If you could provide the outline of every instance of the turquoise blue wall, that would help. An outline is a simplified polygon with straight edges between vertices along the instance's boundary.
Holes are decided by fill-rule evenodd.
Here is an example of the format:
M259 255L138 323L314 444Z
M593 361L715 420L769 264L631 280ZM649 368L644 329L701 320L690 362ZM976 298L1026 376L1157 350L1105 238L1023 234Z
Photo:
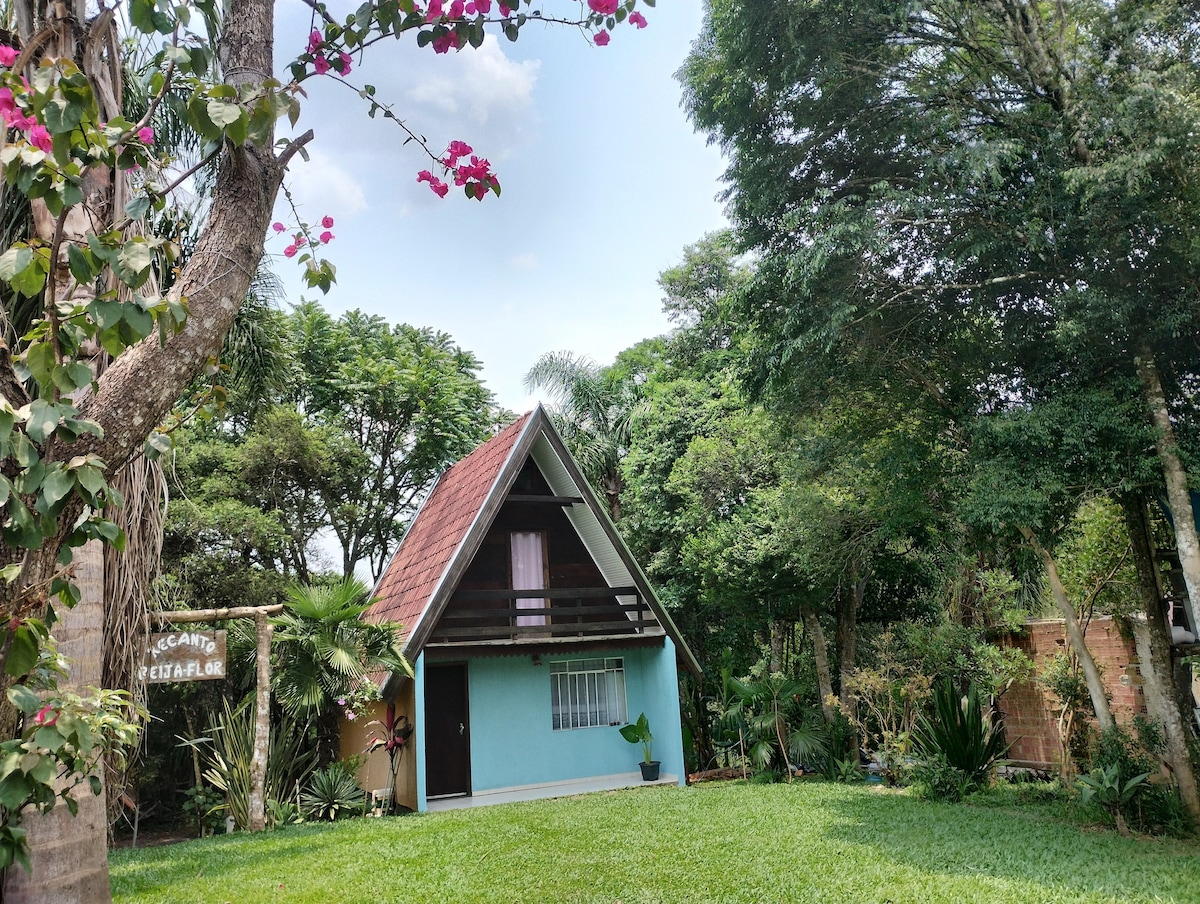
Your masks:
M614 726L554 731L551 723L549 663L561 659L621 656L624 660L628 712L631 720L644 710L655 738L654 757L662 762L662 771L684 777L675 651L668 638L664 647L544 656L541 665L534 665L530 656L478 658L468 661L473 791L479 792L514 786L563 781L637 771L641 747L627 743ZM418 762L418 791L424 801L424 763Z
M424 655L422 651L413 664L414 670L414 688L415 710L414 726L416 739L424 738L425 727ZM427 811L426 755L423 742L414 744L414 754L416 758L416 775L418 812Z

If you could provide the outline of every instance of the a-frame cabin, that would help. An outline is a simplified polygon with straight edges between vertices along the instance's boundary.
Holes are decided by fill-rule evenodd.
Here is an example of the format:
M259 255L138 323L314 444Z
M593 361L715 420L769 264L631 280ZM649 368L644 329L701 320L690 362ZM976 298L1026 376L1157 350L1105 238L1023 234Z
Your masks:
M396 780L396 801L414 810L438 809L641 784L640 749L627 743L615 728L646 713L654 736L654 758L661 762L661 782L684 783L677 663L697 674L701 671L541 406L516 421L442 474L419 510L377 586L368 618L396 620L405 626L404 650L415 675L394 674L383 681L383 694L415 728ZM377 751L363 769L368 788L387 787L387 756ZM362 717L343 731L343 753L361 752L365 738Z

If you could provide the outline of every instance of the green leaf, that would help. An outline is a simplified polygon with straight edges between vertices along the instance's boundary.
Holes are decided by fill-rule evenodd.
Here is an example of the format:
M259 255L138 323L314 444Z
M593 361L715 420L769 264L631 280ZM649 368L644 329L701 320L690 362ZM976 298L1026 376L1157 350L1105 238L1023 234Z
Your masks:
M100 269L94 259L80 246L73 243L67 243L67 249L68 261L72 275L81 285L86 286L93 282Z
M44 399L38 399L32 401L26 429L31 439L40 444L44 442L52 434L60 419L60 413L57 407Z
M207 140L219 140L223 134L222 130L214 124L209 115L207 107L208 99L198 91L189 99L188 108L188 122Z
M0 279L11 282L17 273L21 272L31 264L33 257L33 251L27 246L21 244L10 248L0 256Z
M19 811L29 798L29 789L24 774L19 771L15 771L0 781L0 805L12 812Z
M125 205L125 213L130 219L137 220L141 219L149 209L151 204L150 198L146 196L140 196L132 199Z
M154 15L154 0L131 0L128 7L130 22L138 30L146 34L153 34L156 30Z
M45 386L50 382L52 371L56 364L54 350L49 342L43 340L31 344L27 349L22 359L22 363L32 377L41 385Z
M249 129L249 119L245 111L237 107L239 116L226 126L225 134L230 141L236 146L241 146L245 144Z
M100 493L107 488L103 473L99 466L88 463L74 469L75 478L82 487L94 496Z
M5 664L5 671L9 676L20 677L28 674L33 671L37 664L39 652L37 636L25 625L20 625L13 634L8 658ZM20 708L19 704L12 702Z
M214 98L208 101L206 108L209 118L213 124L222 129L238 121L244 114L240 107L236 104Z
M152 263L153 257L152 250L149 244L143 240L133 239L124 244L118 258L120 264L131 273L140 274L148 271ZM128 320L127 314L124 319Z
M42 513L53 512L56 505L68 496L74 488L75 482L73 475L57 466L48 472L43 480L41 490L41 500L44 500L46 511Z
M0 569L0 580L10 584L20 576L21 572L21 565L17 563L13 563Z
M84 110L80 104L68 102L64 99L55 99L46 105L43 111L44 123L49 132L53 135L68 133L77 127L82 122Z
M154 321L152 315L133 302L125 303L124 319L140 338L147 336L153 329Z
M41 708L41 701L37 694L24 685L15 685L7 690L7 697L10 703L24 714L31 714Z

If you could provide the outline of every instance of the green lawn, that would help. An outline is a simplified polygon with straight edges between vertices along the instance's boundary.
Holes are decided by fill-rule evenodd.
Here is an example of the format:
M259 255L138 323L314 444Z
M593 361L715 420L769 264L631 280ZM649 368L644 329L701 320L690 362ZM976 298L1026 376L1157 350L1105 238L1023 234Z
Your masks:
M839 904L1010 902L1177 902L1200 902L1200 845L1189 842L1121 838L1111 831L1076 828L1042 813L923 802L877 788L804 782L793 785L719 784L686 788L649 788L437 814L300 827L256 836L228 836L135 852L114 852L111 858L114 899L119 904L210 902L369 902L373 904L443 902L576 902L594 904L669 902L817 902Z

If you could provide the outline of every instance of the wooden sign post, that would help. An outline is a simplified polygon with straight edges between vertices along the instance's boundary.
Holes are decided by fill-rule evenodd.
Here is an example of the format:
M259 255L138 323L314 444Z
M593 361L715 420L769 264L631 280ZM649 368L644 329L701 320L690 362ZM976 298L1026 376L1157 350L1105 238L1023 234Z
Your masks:
M283 604L269 606L198 610L188 610L152 613L152 617L160 626L170 624L204 623L239 618L254 618L256 630L256 706L253 756L251 763L251 787L248 805L249 832L261 831L265 828L266 801L265 796L266 770L270 739L270 666L269 659L272 628L269 616L283 611ZM224 632L182 632L176 634L154 635L163 638L163 649L159 653L160 657L169 649L195 652L208 647L202 638L210 633L220 635L222 673L224 660ZM199 675L150 679L149 675L154 666L143 666L147 671L147 680L201 680L220 677L225 675ZM182 666L178 671L204 672L206 660L186 659L190 666ZM153 659L156 645L153 641L146 657ZM173 676L177 670L174 661L169 667L165 666ZM175 637L174 646L165 639Z

